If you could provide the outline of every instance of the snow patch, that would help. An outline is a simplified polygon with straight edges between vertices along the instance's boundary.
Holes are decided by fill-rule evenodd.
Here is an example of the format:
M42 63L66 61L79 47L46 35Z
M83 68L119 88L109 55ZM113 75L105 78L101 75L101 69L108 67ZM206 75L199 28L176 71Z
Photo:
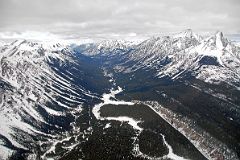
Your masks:
M144 129L140 127L139 128L138 123L142 122L141 121L137 121L132 118L124 116L119 116L121 117L113 117L101 118L104 120L105 119L109 120L113 120L117 121L126 122L135 129L141 131Z
M138 124L140 121L135 120L132 118L124 116L116 117L101 117L100 115L100 111L101 107L107 104L120 105L134 105L134 103L133 102L119 101L111 100L114 99L115 99L115 95L118 94L123 91L121 87L118 87L117 91L112 89L109 94L104 93L102 98L103 102L95 105L92 110L93 113L96 118L100 120L113 120L117 121L126 122L130 125L135 129L141 131L142 131L142 128L138 126Z
M0 155L0 159L5 160L9 158L14 152L14 151L4 146L0 145L0 151L1 151ZM0 143L1 145L1 141L0 139Z

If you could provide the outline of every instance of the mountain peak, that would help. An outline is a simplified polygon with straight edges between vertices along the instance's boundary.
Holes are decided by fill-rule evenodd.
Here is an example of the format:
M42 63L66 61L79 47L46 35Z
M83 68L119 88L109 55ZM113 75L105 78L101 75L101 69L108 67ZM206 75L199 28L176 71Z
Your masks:
M186 37L191 38L193 36L193 32L192 29L187 29L183 31L174 35L175 38L182 37Z
M200 42L202 39L202 37L195 33L194 33L192 29L187 29L183 31L174 35L173 34L173 38L193 38Z
M215 35L216 41L215 39L216 44L216 48L220 50L222 50L225 46L226 48L227 42L227 41L224 37L222 32L218 31L217 31Z
M223 37L223 33L221 31L217 31L215 35L217 37L221 37L222 38Z
M182 32L185 33L187 35L192 35L193 33L192 29L187 29Z
M22 44L28 42L24 39L22 40L16 40L11 43L11 45L18 46L20 46Z

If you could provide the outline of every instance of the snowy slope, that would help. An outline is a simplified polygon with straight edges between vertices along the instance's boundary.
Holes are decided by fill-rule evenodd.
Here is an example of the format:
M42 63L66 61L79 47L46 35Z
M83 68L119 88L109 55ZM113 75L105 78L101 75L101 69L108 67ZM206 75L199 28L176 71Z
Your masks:
M73 46L73 50L74 50L81 53L82 54L90 56L101 55L106 55L111 56L114 54L120 54L129 49L134 47L136 45L136 41L117 40L103 40L103 41L95 43L84 44L80 45L75 45Z
M149 70L153 71L153 77L162 78L169 77L172 81L185 80L190 77L199 79L211 84L218 84L224 82L239 89L240 85L240 47L226 39L220 31L208 37L204 38L191 30L187 30L180 33L169 36L157 37L153 37L138 43L120 40L106 40L101 42L69 46L61 43L51 42L31 42L23 40L19 40L8 44L0 44L0 114L1 119L0 124L0 148L1 154L0 158L4 159L17 151L24 152L35 150L40 146L41 154L45 159L50 153L55 153L57 142L62 143L71 139L69 136L63 136L68 129L72 127L70 124L74 121L75 113L81 112L83 103L96 96L89 88L94 89L94 87L89 85L87 81L90 80L97 85L101 85L103 81L93 78L92 74L97 75L95 71L90 70L87 65L88 74L83 71L79 64L86 65L79 61L79 55L86 55L92 57L100 57L103 64L113 68L117 72L134 74L137 70ZM66 146L67 150L73 148L70 146ZM49 146L49 142L54 145Z
M187 75L191 75L206 82L217 84L221 82L226 82L234 86L239 86L240 74L240 48L236 45L225 38L221 32L218 32L206 38L196 34L191 30L187 30L180 33L169 36L155 37L150 38L136 45L130 45L125 42L121 45L113 42L103 43L97 47L86 48L83 53L91 53L91 55L117 55L121 58L125 59L125 63L117 64L115 68L122 72L128 73L136 71L141 68L156 70L156 75L160 78L168 76L173 79L179 79L183 78ZM121 49L121 51L116 51L117 49Z
M5 42L0 40L0 47L4 46L6 43Z
M239 55L240 49L231 43L225 38L221 32L217 32L216 34L207 38L203 40L196 46L191 46L180 52L174 54L171 58L171 62L159 70L158 74L160 77L168 75L174 79L179 78L185 74L183 73L189 73L189 72L197 78L205 81L211 83L218 83L224 81L229 83L233 83L233 85L239 82L240 76L240 67L239 69L240 62Z
M76 63L74 59L71 50L66 46L59 44L40 43L30 42L23 40L19 40L0 48L0 82L1 86L0 90L1 98L0 115L1 119L0 124L0 135L1 145L6 146L1 148L1 153L7 153L5 154L1 154L0 158L6 159L5 158L19 150L31 150L36 146L34 142L36 138L30 137L38 135L39 141L46 142L48 138L54 139L56 135L60 136L59 132L65 131L63 124L56 121L60 118L62 120L72 118L71 113L78 112L85 97L91 97L91 93L80 86L75 84L71 81L74 77L70 74L63 74L58 71L59 67L69 64L73 65ZM26 140L32 143L25 143ZM49 133L48 129L53 130Z

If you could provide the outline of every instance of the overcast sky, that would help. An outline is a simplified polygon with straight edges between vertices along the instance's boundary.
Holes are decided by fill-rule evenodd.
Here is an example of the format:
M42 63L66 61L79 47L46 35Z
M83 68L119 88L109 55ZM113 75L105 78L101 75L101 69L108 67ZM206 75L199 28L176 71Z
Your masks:
M0 38L22 37L26 38L30 37L35 38L58 38L73 39L78 38L119 37L123 36L130 37L137 37L178 32L182 30L190 28L197 33L212 33L218 30L222 31L226 34L240 34L240 0L0 0Z

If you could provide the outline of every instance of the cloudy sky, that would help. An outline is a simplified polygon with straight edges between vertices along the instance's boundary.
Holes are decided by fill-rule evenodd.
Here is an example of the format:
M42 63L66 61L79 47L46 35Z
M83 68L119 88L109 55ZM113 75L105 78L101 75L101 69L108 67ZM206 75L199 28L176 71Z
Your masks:
M153 0L0 0L0 38L25 38L54 39L61 38L65 39L113 37L139 37L150 36L158 34L167 34L177 32L190 28L199 33L213 33L218 30L223 31L225 34L237 36L240 32L240 0Z

